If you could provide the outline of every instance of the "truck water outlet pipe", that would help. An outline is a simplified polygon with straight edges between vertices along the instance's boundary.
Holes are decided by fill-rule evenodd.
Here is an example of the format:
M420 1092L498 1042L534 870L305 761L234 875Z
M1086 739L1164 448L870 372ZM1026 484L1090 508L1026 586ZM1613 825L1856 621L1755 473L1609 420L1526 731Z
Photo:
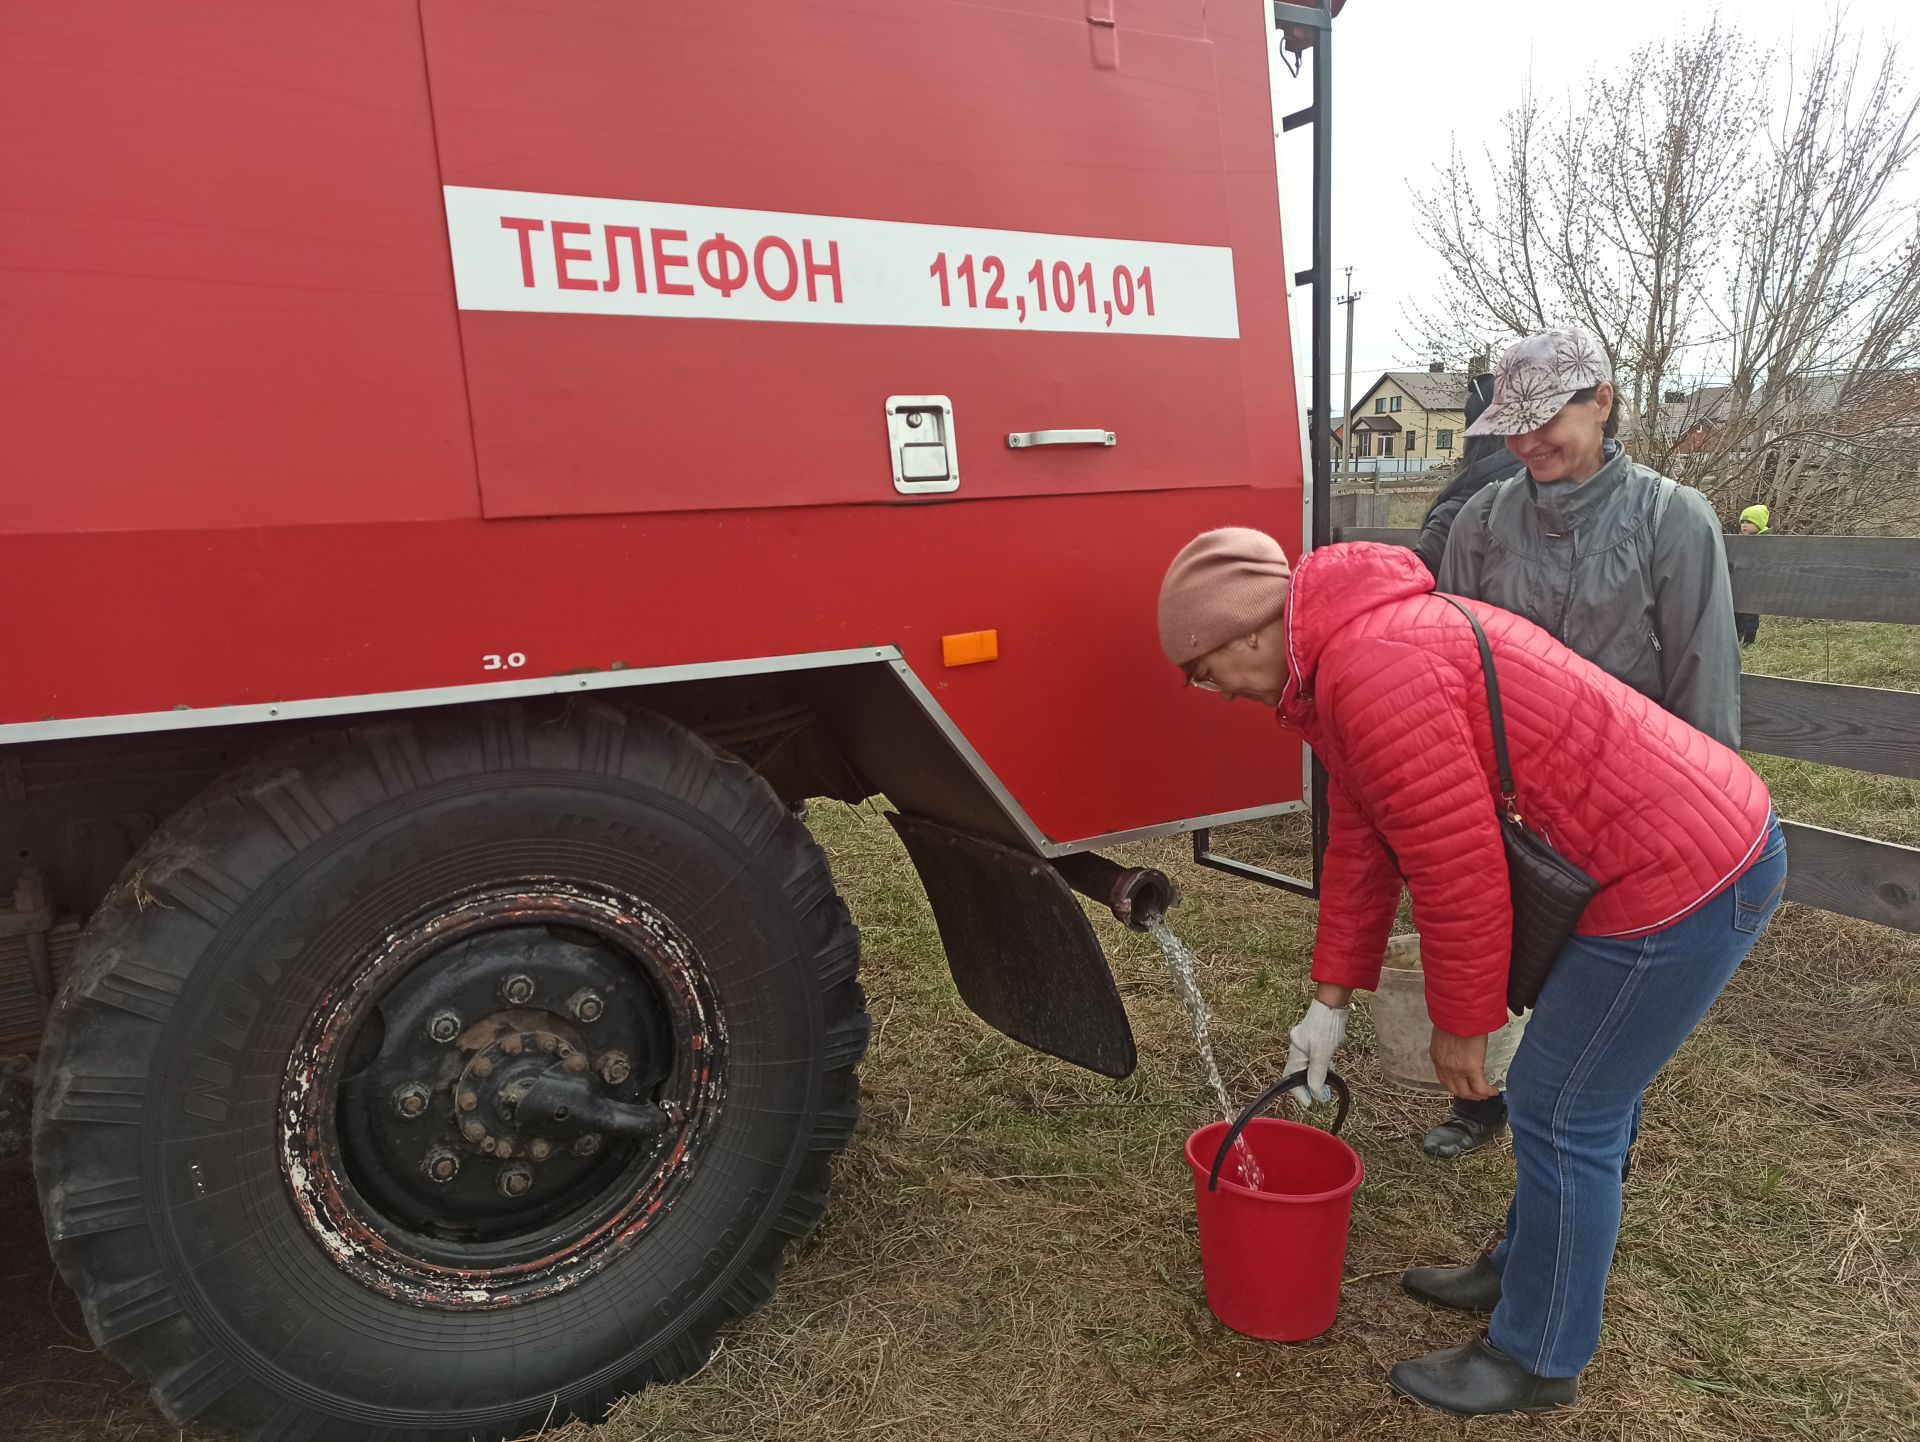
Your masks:
M1166 874L1154 868L1127 867L1094 853L1081 853L1057 858L1054 864L1067 883L1078 892L1106 906L1130 929L1143 932L1151 919L1162 915L1180 900L1180 894Z

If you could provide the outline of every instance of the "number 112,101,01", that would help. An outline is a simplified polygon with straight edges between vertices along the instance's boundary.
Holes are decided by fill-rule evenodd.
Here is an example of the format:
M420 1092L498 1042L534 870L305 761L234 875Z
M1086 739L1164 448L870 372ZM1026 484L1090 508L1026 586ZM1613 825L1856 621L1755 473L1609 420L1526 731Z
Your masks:
M1075 269L1069 262L1036 260L1025 276L1031 289L1015 291L1010 300L1004 292L1007 271L1000 257L964 255L951 268L948 253L940 252L928 270L938 284L943 308L963 303L968 309L1014 310L1019 323L1027 319L1029 296L1041 313L1051 309L1066 314L1103 315L1108 326L1141 310L1149 317L1156 315L1151 266L1133 272L1124 266L1114 266L1101 287L1091 262Z

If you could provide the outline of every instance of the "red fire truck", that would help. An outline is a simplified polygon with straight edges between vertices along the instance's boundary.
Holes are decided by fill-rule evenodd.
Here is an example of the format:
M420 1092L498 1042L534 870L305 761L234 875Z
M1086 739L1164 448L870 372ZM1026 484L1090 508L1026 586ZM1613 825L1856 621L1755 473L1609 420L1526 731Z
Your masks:
M39 1053L33 1156L54 1255L100 1346L146 1379L165 1414L273 1442L502 1438L699 1367L716 1328L767 1300L782 1248L824 1213L830 1160L852 1134L867 1026L854 925L799 814L807 798L889 798L969 1005L1015 1038L1115 1076L1134 1064L1126 1018L1074 886L1126 910L1165 904L1161 879L1101 859L1107 846L1301 808L1304 769L1262 718L1196 714L1152 645L1155 586L1171 552L1205 526L1252 523L1299 549L1311 529L1278 216L1270 72L1306 61L1314 73L1316 267L1325 265L1327 0L956 0L644 4L636 0L6 1L0 5L0 599L6 618L0 735L0 1050Z

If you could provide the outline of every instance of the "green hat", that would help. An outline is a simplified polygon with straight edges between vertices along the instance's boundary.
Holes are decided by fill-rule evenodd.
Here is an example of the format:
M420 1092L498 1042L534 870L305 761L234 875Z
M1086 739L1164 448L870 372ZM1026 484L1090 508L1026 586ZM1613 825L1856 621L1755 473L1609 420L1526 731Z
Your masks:
M1762 504L1755 504L1744 509L1739 516L1740 522L1750 522L1763 532L1769 528L1770 508Z

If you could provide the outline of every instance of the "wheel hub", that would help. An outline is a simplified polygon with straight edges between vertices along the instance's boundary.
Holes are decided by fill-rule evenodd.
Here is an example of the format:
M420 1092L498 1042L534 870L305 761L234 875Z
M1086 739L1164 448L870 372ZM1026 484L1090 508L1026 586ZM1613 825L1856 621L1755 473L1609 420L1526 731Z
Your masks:
M684 1170L718 1103L722 1030L690 945L657 912L631 901L552 881L471 897L389 937L319 1018L290 1068L286 1173L310 1225L337 1260L383 1290L470 1305L492 1300L489 1287L521 1285L529 1271L577 1271L611 1246L628 1244Z

